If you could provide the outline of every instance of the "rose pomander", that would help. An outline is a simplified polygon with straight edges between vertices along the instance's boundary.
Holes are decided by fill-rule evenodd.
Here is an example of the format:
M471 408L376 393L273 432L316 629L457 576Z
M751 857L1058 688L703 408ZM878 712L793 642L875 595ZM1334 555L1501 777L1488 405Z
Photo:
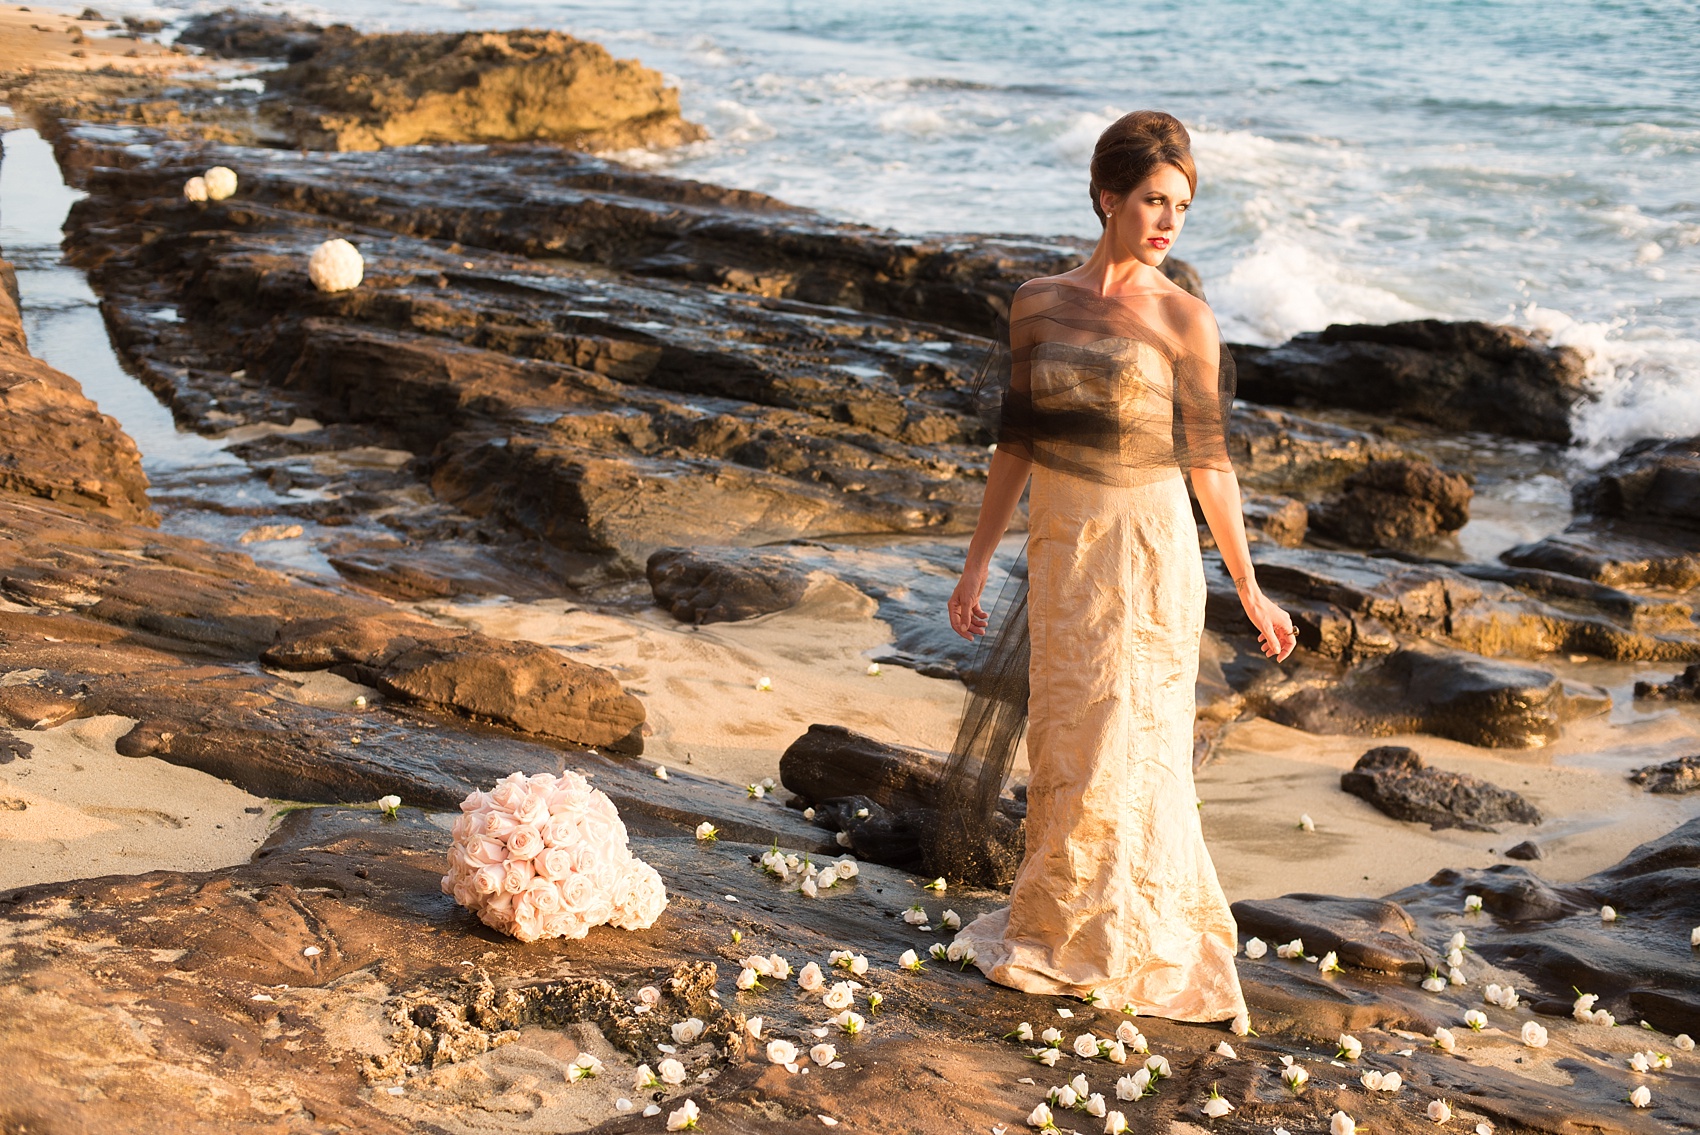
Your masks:
M608 924L627 930L651 927L667 904L665 886L655 870L629 852L625 828L611 799L571 771L558 775L513 773L488 792L474 791L462 802L449 853L449 872L442 879L441 888L489 926L527 943L545 937L583 938L593 926Z

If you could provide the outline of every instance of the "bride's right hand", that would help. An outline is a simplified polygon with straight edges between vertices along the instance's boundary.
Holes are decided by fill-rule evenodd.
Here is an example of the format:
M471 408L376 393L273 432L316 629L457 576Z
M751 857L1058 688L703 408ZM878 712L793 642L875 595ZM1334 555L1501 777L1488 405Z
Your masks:
M971 567L965 570L950 598L948 605L949 618L953 630L968 641L985 634L989 617L980 604L980 598L987 581L987 573L985 569L976 570Z

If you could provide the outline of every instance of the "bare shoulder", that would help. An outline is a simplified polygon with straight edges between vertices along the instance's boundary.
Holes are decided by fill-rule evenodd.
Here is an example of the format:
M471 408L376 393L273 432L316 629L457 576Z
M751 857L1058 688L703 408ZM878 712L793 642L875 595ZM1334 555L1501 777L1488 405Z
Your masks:
M1047 276L1030 279L1019 286L1011 300L1011 318L1016 319L1032 314L1043 307L1045 299L1058 286L1067 282L1062 276Z
M1177 339L1198 352L1214 351L1220 341L1220 331L1213 312L1206 302L1178 287L1163 296L1162 305L1165 320Z

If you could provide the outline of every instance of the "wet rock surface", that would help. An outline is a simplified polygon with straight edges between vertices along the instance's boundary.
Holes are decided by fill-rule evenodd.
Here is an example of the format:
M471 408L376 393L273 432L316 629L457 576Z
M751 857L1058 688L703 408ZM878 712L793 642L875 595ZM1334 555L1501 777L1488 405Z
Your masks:
M1067 1021L1048 1012L1067 1003L1028 997L938 962L911 974L893 960L933 938L895 916L922 895L913 878L873 865L812 901L763 874L752 861L765 844L710 843L634 827L632 848L667 879L671 904L651 931L592 930L587 939L519 944L484 928L437 890L448 834L411 808L389 822L373 811L326 808L295 813L249 865L197 874L167 872L28 887L0 897L0 925L29 933L13 939L0 1048L14 1073L0 1089L0 1107L14 1125L244 1130L304 1121L361 1130L458 1130L543 1124L557 1130L648 1130L661 1120L619 1119L611 1097L657 1098L666 1112L693 1098L709 1131L814 1129L823 1113L854 1127L1017 1126L1050 1084L1082 1072L1108 1098L1126 1068L1073 1056L1067 1041L1080 1032L1112 1036L1121 1014L1075 1003ZM1313 965L1267 957L1240 962L1257 1037L1231 1037L1236 1059L1214 1053L1223 1028L1139 1019L1152 1051L1171 1063L1158 1095L1121 1108L1152 1131L1193 1122L1212 1087L1236 1106L1229 1129L1322 1128L1337 1107L1385 1132L1431 1131L1425 1104L1443 1096L1465 1122L1491 1121L1501 1132L1560 1132L1583 1116L1593 1131L1639 1132L1679 1123L1700 1098L1682 1069L1656 1078L1653 1109L1637 1113L1621 1102L1635 1076L1623 1067L1631 1047L1671 1048L1667 1037L1545 1018L1554 1041L1536 1054L1514 1037L1529 1011L1488 1008L1489 1028L1477 1035L1456 1024L1480 1000L1476 986L1429 995L1414 983L1456 928L1468 933L1472 979L1514 982L1527 1001L1567 1006L1575 982L1626 1023L1645 1018L1664 1035L1694 1027L1659 990L1677 989L1692 960L1670 932L1696 917L1692 887L1631 907L1628 896L1693 858L1700 827L1691 824L1594 877L1556 891L1542 910L1515 899L1523 869L1443 875L1382 901L1302 895L1235 907L1244 930L1337 952L1347 972L1320 976ZM760 1014L764 1033L808 1048L829 1011L789 982L739 994L730 981L745 954L779 952L797 967L844 947L868 956L864 985L885 999L857 1038L830 1035L847 1067L793 1075L770 1064L742 1026ZM709 1026L700 1042L679 1046L688 1084L640 1094L629 1088L636 1063L658 1064L672 1024L694 1014ZM1003 1034L1023 1020L1061 1024L1065 1051L1055 1070L1035 1067ZM1407 1087L1385 1100L1369 1098L1355 1079L1363 1068L1400 1071ZM1601 926L1592 904L1608 896L1639 912L1635 925ZM948 901L967 920L1000 901L996 892L953 891ZM1312 1082L1298 1097L1281 1088L1279 1056L1306 1064ZM587 1050L606 1064L601 1078L567 1084L565 1067ZM1336 1069L1327 1060L1341 1031L1361 1039L1364 1055ZM1441 1024L1456 1027L1458 1053L1441 1054L1426 1039ZM651 1014L635 1011L641 985L662 992ZM1484 895L1483 913L1461 914L1464 892Z
M1443 471L1427 461L1405 459L1376 461L1346 479L1342 493L1311 505L1308 518L1312 530L1353 547L1421 548L1442 534L1456 531L1468 521L1472 490L1464 477Z
M1690 666L1667 682L1636 681L1633 695L1638 699L1665 700L1700 700L1700 662Z
M1341 790L1362 798L1395 819L1429 823L1434 830L1453 827L1471 830L1498 830L1491 825L1503 823L1540 824L1541 813L1518 794L1472 776L1426 767L1415 750L1401 746L1382 746L1367 751L1341 779Z
M1631 781L1654 793L1674 795L1700 791L1700 756L1691 755L1636 770L1630 776Z
M1572 348L1551 347L1516 329L1497 325L1426 320L1384 325L1331 325L1322 332L1302 334L1278 348L1234 346L1242 393L1252 400L1287 405L1323 405L1390 413L1457 430L1481 430L1543 440L1569 441L1571 408L1587 394L1584 357Z
M746 619L790 608L800 602L808 586L808 574L791 558L742 550L667 548L651 554L645 569L657 604L681 621L699 624Z

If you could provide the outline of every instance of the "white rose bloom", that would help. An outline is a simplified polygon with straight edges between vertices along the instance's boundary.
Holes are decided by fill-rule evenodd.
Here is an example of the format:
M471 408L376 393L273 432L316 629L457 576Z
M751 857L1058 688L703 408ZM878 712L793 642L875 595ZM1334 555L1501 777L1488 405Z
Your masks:
M829 866L819 872L815 880L818 888L830 888L838 882L839 877L835 867Z
M1036 1128L1044 1128L1052 1126L1054 1122L1052 1114L1048 1104L1040 1103L1032 1111L1027 1118L1026 1122L1028 1126Z
M1573 1004L1573 1015L1577 1020L1586 1021L1591 1020L1593 1006L1598 1000L1598 995L1590 994L1582 994L1577 997Z
M1437 1124L1443 1124L1449 1121L1452 1115L1451 1107L1444 1099L1437 1099L1430 1102L1427 1108L1427 1117Z
M1054 1101L1057 1107L1064 1109L1072 1109L1079 1100L1077 1092L1071 1086L1066 1085L1054 1090Z
M1051 1047L1046 1047L1034 1051L1035 1060L1048 1067L1054 1067L1059 1057L1059 1050Z
M1483 905L1482 898L1478 895L1466 895L1464 902L1464 909L1466 913L1473 913L1481 911Z
M1302 1088L1309 1078L1308 1073L1301 1065L1293 1064L1284 1068L1281 1074L1282 1079L1286 1082L1289 1087L1295 1090Z
M1020 1041L1025 1042L1031 1042L1034 1036L1030 1022L1021 1022L1015 1031L1015 1038Z
M1366 1090L1373 1091L1382 1090L1383 1074L1379 1071L1371 1069L1363 1072L1359 1077L1360 1081Z
M953 930L959 930L961 925L960 916L953 909L946 909L941 916L941 926L946 929Z
M657 1006L660 1001L660 990L654 986L646 986L639 989L637 993L639 1003L652 1007Z
M1599 916L1602 922L1614 922L1617 918L1617 913L1613 907L1609 905L1605 905L1600 908Z
M309 280L318 291L333 293L350 290L358 286L363 278L364 263L361 255L354 245L340 237L322 242L309 257L308 268Z
M1650 1090L1647 1086L1643 1085L1635 1088L1629 1095L1629 1101L1635 1108L1646 1108L1650 1106L1651 1100Z
M924 909L920 905L909 907L902 915L904 922L910 925L920 925L930 922Z
M1695 1041L1688 1034L1684 1033L1677 1036L1674 1040L1674 1045L1678 1050L1687 1052L1694 1051L1696 1047Z
M754 968L746 967L741 970L735 984L737 989L744 991L752 990L757 986L761 975Z
M1527 1046L1533 1048L1541 1048L1546 1046L1548 1042L1548 1034L1546 1029L1535 1021L1531 1020L1525 1022L1521 1031L1522 1042Z
M843 856L833 864L840 879L851 879L857 877L859 873L859 865L856 859L850 856Z
M805 992L817 992L824 987L824 976L821 969L817 963L811 961L804 966L797 976L797 984Z
M1448 950L1461 950L1465 948L1467 944L1466 936L1463 931L1457 931L1448 942L1447 946Z
M1485 1027L1488 1023L1485 1014L1477 1010L1471 1009L1464 1014L1464 1022L1472 1029L1478 1031Z
M1434 1044L1442 1050L1449 1053L1455 1051L1455 1038L1452 1032L1445 1028L1437 1028L1434 1034Z
M698 840L707 840L717 835L717 830L712 823L705 821L698 825L694 832Z
M826 1008L834 1010L841 1010L849 1008L853 1002L853 992L848 983L837 982L822 996L822 1003Z
M1284 959L1302 958L1305 954L1302 939L1295 939L1289 943L1277 945L1277 957Z
M809 1055L812 1062L820 1066L830 1065L837 1057L837 1051L835 1046L829 1043L823 1043L813 1046L809 1051Z
M700 1116L698 1107L693 1100L687 1098L680 1108L669 1114L667 1121L667 1131L683 1130L693 1127Z
M1454 967L1461 967L1464 963L1463 953L1461 949L1454 948L1449 951L1447 957L1448 965Z
M1219 1043L1215 1050L1216 1053L1228 1059L1237 1059L1237 1053L1228 1042L1224 1041Z
M1431 993L1438 993L1444 991L1448 984L1448 979L1441 977L1437 974L1432 973L1420 983L1422 989Z
M658 1074L661 1081L667 1084L676 1085L684 1083L687 1077L686 1069L681 1061L671 1057L662 1060L658 1067Z
M1260 959L1266 955L1268 946L1261 938L1253 937L1245 943L1244 951L1247 958L1253 960Z
M819 888L813 876L809 876L804 878L800 888L801 893L810 898L817 898Z
M1076 1055L1085 1058L1096 1058L1099 1053L1098 1041L1094 1034L1087 1032L1076 1037L1073 1043L1073 1049Z
M1059 1029L1052 1027L1044 1030L1040 1035L1040 1039L1049 1045L1056 1046L1062 1039L1063 1035Z
M1465 973L1458 967L1454 966L1449 968L1447 980L1450 985L1457 986L1462 986L1468 983Z
M238 181L236 173L226 166L216 166L207 170L202 176L208 198L215 201L228 198L236 192Z
M1069 1086L1075 1090L1078 1099L1085 1099L1090 1093L1090 1086L1084 1074L1077 1073L1069 1082Z
M1248 1014L1242 1013L1234 1018L1230 1025L1230 1031L1235 1035L1244 1037L1250 1033L1250 1020Z
M686 1045L693 1043L704 1031L704 1022L698 1018L692 1017L671 1026L671 1033L676 1043Z
M1651 1067L1651 1063L1644 1052L1636 1052L1628 1060L1629 1068L1638 1073L1647 1073Z
M1330 1135L1355 1135L1356 1129L1355 1120L1344 1112L1338 1111L1332 1114L1330 1122Z
M1145 1068L1151 1073L1154 1078L1166 1078L1172 1075L1170 1064L1165 1057L1158 1055L1153 1055L1146 1060Z
M745 1029L753 1039L760 1040L765 1021L762 1015L756 1015L748 1018L745 1024Z
M1135 1045L1142 1035L1136 1025L1132 1021L1124 1020L1118 1024L1116 1034L1118 1040L1130 1046Z
M1104 1129L1104 1135L1123 1135L1127 1130L1128 1125L1124 1114L1119 1111L1108 1112Z
M1101 1093L1093 1093L1087 1098L1084 1108L1087 1114L1100 1118L1106 1117L1107 1112L1107 1106Z
M1139 1099L1142 1092L1144 1083L1148 1083L1150 1074L1146 1073L1144 1082L1138 1081L1134 1075L1124 1076L1117 1081L1116 1088L1116 1093L1118 1100L1131 1101Z
M1206 1100L1201 1107L1203 1114L1212 1119L1221 1117L1234 1110L1231 1104L1225 1099L1218 1097L1213 1097Z
M1360 1057L1362 1053L1362 1043L1354 1037L1346 1034L1341 1034L1338 1039L1338 1051L1337 1055L1346 1059L1354 1060Z
M846 1033L853 1036L859 1033L865 1024L865 1019L854 1011L846 1009L833 1018L833 1023Z
M793 1064L796 1060L798 1053L796 1046L792 1042L782 1039L775 1039L770 1041L766 1047L766 1055L770 1062L777 1065Z
M185 183L183 190L184 197L189 201L199 203L207 201L209 196L206 182L203 176L196 176L188 179Z
M1116 1064L1125 1064L1128 1059L1128 1053L1125 1045L1121 1040L1116 1040L1103 1050L1104 1057L1109 1061Z

